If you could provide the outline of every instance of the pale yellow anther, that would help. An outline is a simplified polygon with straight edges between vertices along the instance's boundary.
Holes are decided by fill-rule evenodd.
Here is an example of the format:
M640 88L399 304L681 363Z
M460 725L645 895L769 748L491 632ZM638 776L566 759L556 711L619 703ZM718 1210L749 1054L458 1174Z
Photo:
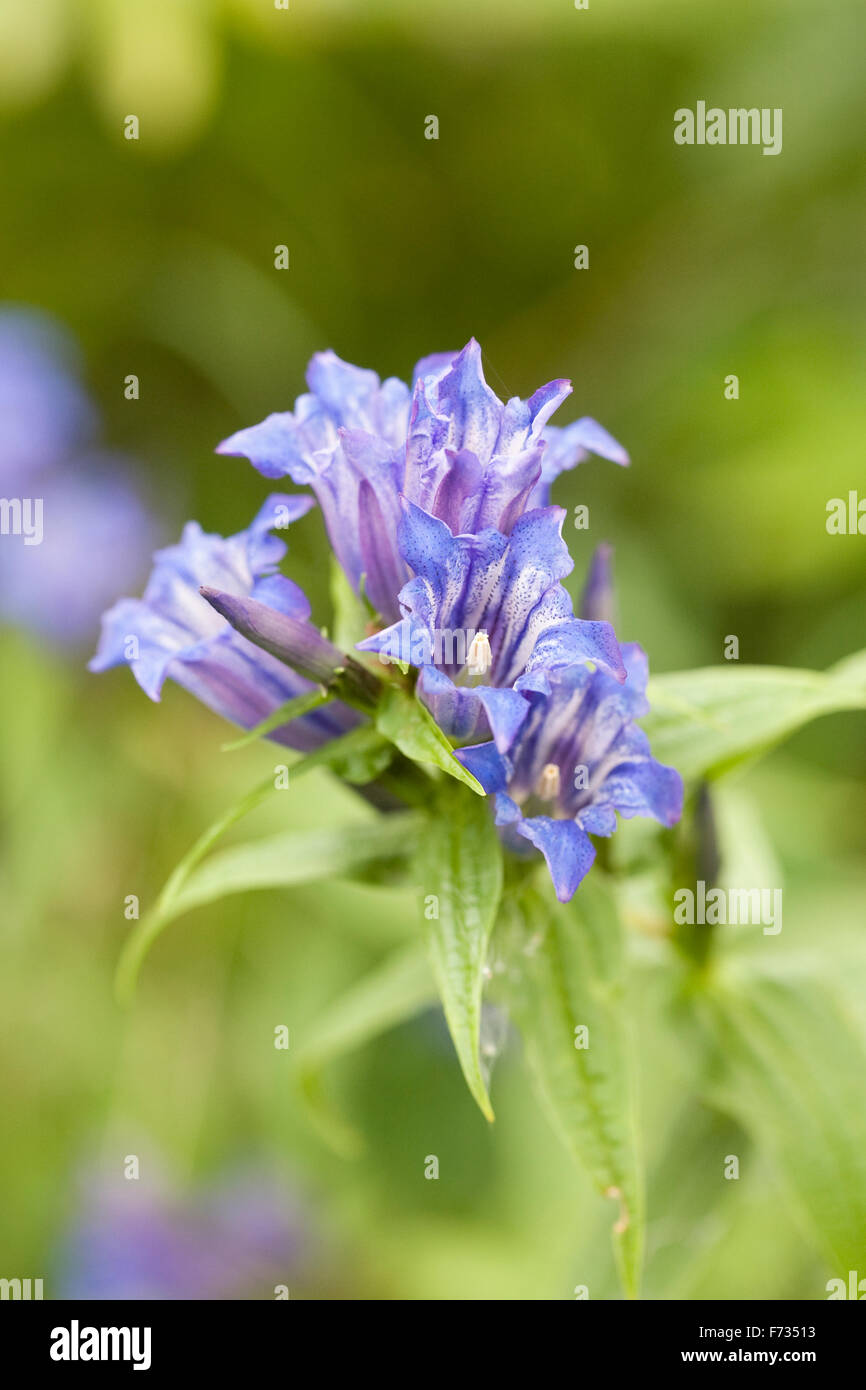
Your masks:
M556 764L548 763L544 767L539 777L536 787L536 793L541 800L552 801L558 798L560 790L560 769Z
M482 630L475 634L470 645L467 657L467 664L470 676L483 676L490 670L492 663L492 652L487 632Z

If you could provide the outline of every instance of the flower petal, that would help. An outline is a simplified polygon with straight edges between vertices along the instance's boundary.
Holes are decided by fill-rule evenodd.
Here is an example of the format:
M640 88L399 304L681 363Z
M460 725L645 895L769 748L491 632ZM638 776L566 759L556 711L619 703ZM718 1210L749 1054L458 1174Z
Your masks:
M294 416L289 412L271 414L258 424L239 430L221 442L216 449L217 454L246 457L260 473L269 478L277 478L289 475L299 485L312 484L317 472L310 464L304 449L303 438Z
M530 710L529 702L520 694L511 689L500 689L480 686L474 689L486 713L496 748L504 754L513 743Z
M477 689L457 687L444 672L431 665L425 665L420 672L417 684L417 692L437 724L452 739L459 742L486 737L489 731L482 702Z
M540 816L522 820L515 825L516 832L540 850L546 859L557 897L562 903L570 900L593 863L595 856L595 849L584 830L572 820Z
M569 470L584 462L592 453L626 467L630 461L627 452L599 423L589 417L584 417L565 427L548 426L544 432L545 447L540 480L530 500L529 506L541 507L549 504L551 485L562 472Z
M449 423L448 447L454 450L469 449L483 462L490 458L495 448L504 407L499 399L486 383L482 370L480 346L473 337L449 368L437 381L438 413L447 416Z
M539 671L547 672L560 667L565 667L590 661L619 682L625 682L626 672L620 647L613 628L608 622L590 622L573 618L548 628L537 638L527 664L527 672L530 676ZM517 688L523 688L523 683L518 679ZM526 681L526 688L536 688Z
M204 586L201 591L204 598L234 629L256 646L283 661L311 681L328 683L345 664L345 657L312 624L286 615L252 598L229 594Z
M455 757L477 778L487 794L504 793L508 783L508 764L491 741L455 750Z
M682 815L683 793L682 777L675 769L659 763L650 756L640 759L621 762L610 772L598 789L597 796L601 800L610 802L624 819L629 819L638 816L650 816L666 826L673 826Z

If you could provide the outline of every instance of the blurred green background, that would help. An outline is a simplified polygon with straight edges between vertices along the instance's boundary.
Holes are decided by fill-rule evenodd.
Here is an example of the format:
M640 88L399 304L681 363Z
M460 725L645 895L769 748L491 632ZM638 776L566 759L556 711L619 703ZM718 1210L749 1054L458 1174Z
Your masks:
M628 472L594 459L556 485L555 501L590 505L590 533L566 531L576 559L573 593L595 541L615 543L622 637L643 642L655 672L720 662L726 634L739 636L741 661L822 667L865 645L864 538L826 534L826 501L864 489L864 217L862 5L794 0L621 1L578 11L566 0L411 3L213 3L15 2L0 3L0 299L49 311L79 339L107 444L137 458L166 544L190 515L213 531L241 530L267 490L245 461L212 455L220 438L295 400L311 352L329 346L350 361L406 378L416 358L479 338L493 389L524 396L555 375L572 377L575 392L555 422L593 414L631 451ZM333 1156L311 1130L272 1038L280 1022L300 1041L324 1006L414 928L410 896L348 883L243 898L191 915L170 931L147 962L135 1010L120 1012L110 989L130 892L147 904L199 830L273 765L266 746L223 756L224 727L174 687L155 709L125 673L87 677L84 651L68 655L21 631L2 635L2 1111L0 1275L52 1275L62 1234L75 1219L74 1173L96 1152L112 1162L153 1143L189 1190L246 1156L269 1158L304 1202L318 1233L313 1254L289 1280L293 1297L567 1299L581 1282L593 1297L617 1296L605 1208L559 1146L530 1095L515 1045L496 1064L494 1130L477 1115L436 1014L393 1032L332 1070L328 1084L368 1143L355 1163ZM709 1109L678 1131L695 1064L653 968L634 992L651 1181L647 1297L823 1297L827 1270L756 1152L739 1183L720 1184L714 1155L749 1150L734 1122ZM809 727L744 779L785 876L785 944L819 939L851 983L862 984L866 725L852 713ZM676 147L672 112L697 103L784 108L784 149ZM251 829L319 825L360 814L352 796L322 776L298 799L257 814ZM326 542L316 515L291 530L289 565L328 621ZM424 1157L439 1155L441 1180L424 1181ZM121 138L128 113L140 116L141 139ZM123 399L126 374L140 376L140 400ZM290 270L273 269L278 243L290 247ZM728 373L740 376L740 400L723 396ZM589 269L573 268L575 245L589 246ZM423 138L427 115L439 116L439 141Z

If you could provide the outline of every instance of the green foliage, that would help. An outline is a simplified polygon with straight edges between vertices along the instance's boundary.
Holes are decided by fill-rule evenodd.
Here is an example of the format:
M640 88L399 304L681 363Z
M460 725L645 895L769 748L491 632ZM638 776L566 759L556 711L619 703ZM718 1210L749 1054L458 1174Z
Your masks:
M429 783L422 811L386 815L342 828L282 833L210 854L221 835L274 791L271 777L218 820L198 841L167 882L154 910L131 935L118 970L120 994L128 998L145 954L167 924L187 911L251 889L286 887L362 872L374 874L383 862L414 860L427 960L418 941L384 959L339 997L306 1036L296 1062L296 1077L314 1127L335 1151L349 1158L363 1153L364 1137L327 1101L323 1067L425 1008L437 989L465 1081L483 1116L492 1121L488 1060L481 1047L483 995L494 979L523 1036L531 1074L548 1118L599 1193L618 1204L612 1232L621 1286L629 1298L640 1291L646 1221L624 933L612 884L596 866L569 905L555 903L544 877L515 865L503 900L503 852L487 800L447 779ZM854 1260L866 1218L866 1160L856 1095L864 1060L862 1043L824 986L806 993L770 977L734 975L701 951L685 954L696 966L686 998L702 1036L709 1099L732 1115L773 1160L829 1256L842 1267ZM865 704L859 655L829 673L725 667L658 678L649 723L654 751L694 777L721 772L750 759L816 715ZM347 780L369 784L391 767L396 747L402 758L467 777L440 730L406 689L386 686L376 720L294 764L293 778L323 764ZM722 797L716 831L719 872L729 877L761 863L759 837L743 797ZM400 771L389 773L382 785L420 792ZM684 838L683 853L699 853L700 833ZM817 1124L803 1137L810 1114Z
M421 888L421 916L448 1025L469 1090L487 1119L494 1120L480 1049L482 995L488 947L502 892L502 852L487 802L459 791L451 795L442 795L420 839L418 870Z
M129 938L118 967L117 986L121 999L128 1000L134 989L140 967L151 946L167 926L182 914L230 895L256 889L293 887L314 881L341 876L376 861L406 854L413 846L420 827L419 819L412 814L387 816L358 825L317 831L283 833L223 850L208 859L203 856L225 829L263 799L264 787L245 798L241 808L227 814L204 836L166 885L152 914L144 917ZM273 794L273 779L266 790Z
M866 1228L866 1117L863 1104L863 1079L866 1074L866 1037L852 1022L840 993L813 972L800 978L738 969L716 978L700 1001L700 1010L709 1027L709 1088L712 1099L736 1118L770 1156L816 1241L839 1276L862 1265Z
M296 782L300 775L317 767L326 767L336 776L353 785L363 785L376 779L391 763L393 756L393 748L371 725L363 724L336 740L306 755L291 768L291 779Z
M510 997L524 1040L529 1063L550 1121L574 1156L586 1166L598 1191L620 1205L614 1228L615 1246L623 1287L630 1298L638 1295L644 1232L643 1185L636 1130L634 1066L630 1054L622 929L611 893L598 872L585 881L572 903L565 907L556 903L549 892L527 892L520 901L522 920L509 942Z
M367 627L374 615L369 604L356 594L336 558L332 556L330 564L330 596L333 615L333 630L330 638L340 650L359 656L354 650L357 643L366 635Z
M734 663L655 677L650 684L651 711L642 723L651 740L654 757L676 767L687 778L715 775L760 754L817 716L843 710L866 709L866 676L863 653L825 674L784 668L740 666Z

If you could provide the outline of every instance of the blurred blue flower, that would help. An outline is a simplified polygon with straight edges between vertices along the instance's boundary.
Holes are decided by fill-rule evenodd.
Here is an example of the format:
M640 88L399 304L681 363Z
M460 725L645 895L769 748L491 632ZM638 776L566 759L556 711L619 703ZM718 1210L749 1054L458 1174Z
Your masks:
M615 634L610 624L575 619L570 597L559 582L574 566L561 534L563 509L552 507L527 512L517 520L509 537L491 528L474 535L453 535L447 524L408 502L400 524L399 545L414 573L399 595L404 619L358 644L360 650L379 653L421 667L416 689L441 727L458 742L484 737L491 731L498 746L507 749L530 707L514 687L525 673L591 660L618 679L626 678Z
M74 346L51 319L33 310L0 305L0 476L5 490L12 480L22 483L27 474L62 464L70 453L88 444L96 430L96 415L77 377L78 364Z
M227 1300L243 1298L274 1298L277 1285L289 1285L306 1258L310 1241L309 1230L296 1199L287 1194L268 1173L246 1167L203 1190L182 1197L167 1182L128 1181L121 1175L91 1171L83 1181L74 1222L59 1255L58 1297L70 1299L155 1300Z
M528 841L545 856L559 901L569 901L594 861L595 849L588 835L610 836L616 828L616 813L626 818L649 815L669 827L681 816L683 791L680 773L653 760L646 735L634 721L649 711L645 693L649 670L644 652L637 644L624 644L621 649L628 677L622 685L603 671L577 664L554 670L534 669L515 682L529 709L507 748L488 742L458 750L456 755L494 798L497 825L502 826L505 840L515 851Z
M205 585L225 597L248 598L306 627L311 608L301 588L276 570L288 547L271 529L283 529L314 506L313 498L273 494L246 530L227 538L205 533L195 521L187 523L180 543L157 552L153 572L141 599L121 599L104 615L98 651L89 664L92 672L127 663L141 687L152 700L159 700L165 678L172 678L216 713L247 730L257 726L288 700L315 690L314 684L239 634L199 591ZM355 726L358 717L344 705L333 702L271 732L270 739L306 752Z
M526 509L546 504L554 477L596 452L625 465L627 454L597 423L586 418L562 430L545 430L547 420L573 389L565 379L546 384L527 401L516 397L503 404L483 379L480 347L474 339L462 351L423 358L415 368L412 389L394 377L382 383L376 373L346 364L331 351L314 355L306 374L310 392L298 398L294 412L269 415L261 424L237 432L218 446L219 453L246 456L269 479L289 475L296 484L312 487L321 506L333 549L355 591L364 595L384 622L400 617L398 594L410 575L410 562L398 541L402 498L445 522L454 534L475 534L493 528L507 536Z
M3 508L0 536L0 617L60 644L77 645L92 638L100 613L120 587L139 581L156 538L155 527L137 489L128 460L102 453L95 445L96 415L79 381L76 353L69 340L51 319L28 309L0 309L0 492Z

